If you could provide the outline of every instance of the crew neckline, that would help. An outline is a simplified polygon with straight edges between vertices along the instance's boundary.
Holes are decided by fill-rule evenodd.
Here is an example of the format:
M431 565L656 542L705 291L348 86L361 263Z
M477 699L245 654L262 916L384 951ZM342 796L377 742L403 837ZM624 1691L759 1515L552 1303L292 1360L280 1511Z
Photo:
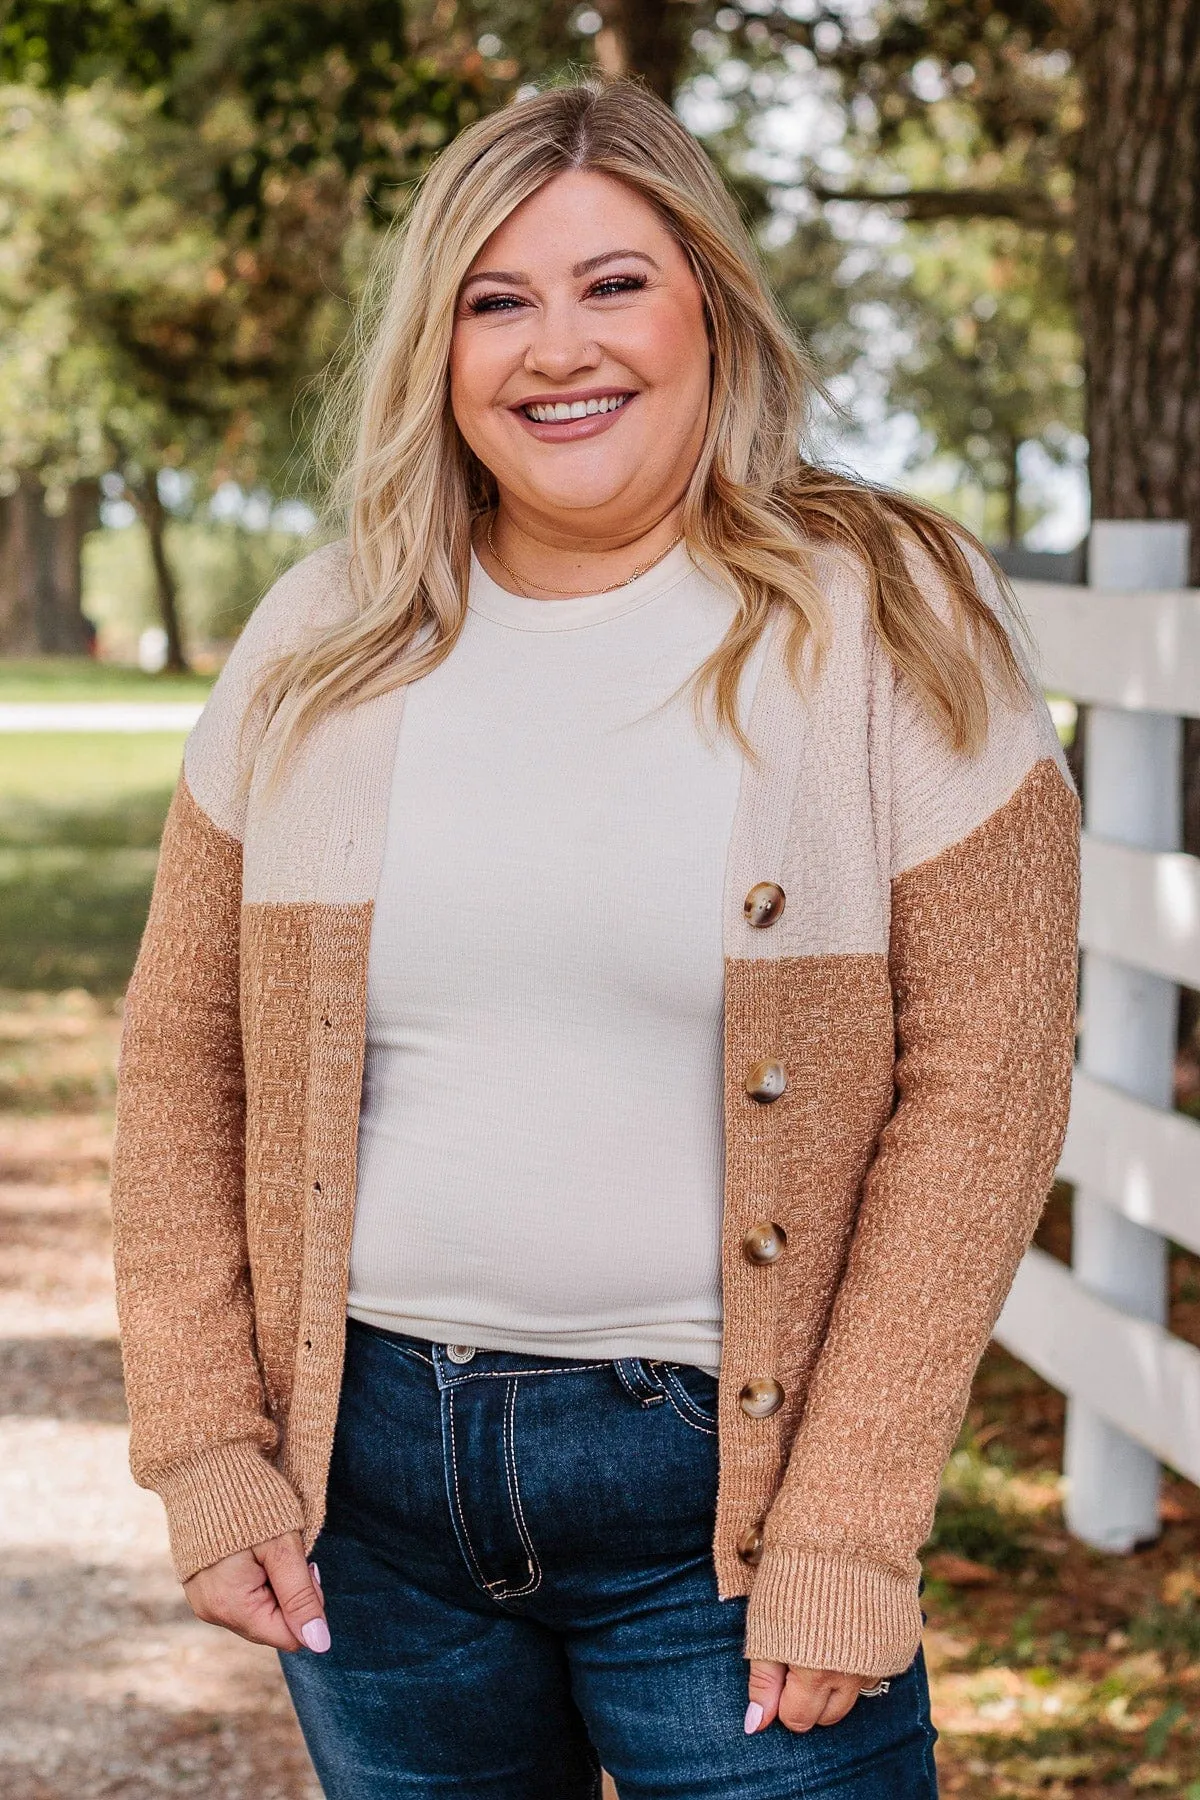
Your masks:
M696 571L685 544L679 543L651 569L611 592L543 600L513 593L491 578L472 547L467 608L480 616L512 629L532 631L573 630L601 623L641 607Z

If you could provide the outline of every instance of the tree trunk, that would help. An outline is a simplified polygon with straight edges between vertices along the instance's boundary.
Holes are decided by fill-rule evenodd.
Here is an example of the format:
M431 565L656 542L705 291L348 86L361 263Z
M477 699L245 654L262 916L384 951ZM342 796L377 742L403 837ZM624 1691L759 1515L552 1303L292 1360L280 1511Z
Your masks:
M694 9L688 0L600 0L597 9L605 21L596 41L597 61L606 74L640 76L654 93L670 104L678 86L687 43L694 20Z
M100 484L92 479L73 483L68 489L63 513L51 517L47 590L52 597L52 604L43 613L42 645L49 653L88 654L94 644L94 629L82 611L83 590L82 559L84 539L99 523Z
M167 654L164 669L173 672L188 672L189 666L184 653L179 615L177 586L165 544L166 512L159 495L155 473L151 472L140 486L127 485L145 527L149 544L160 616L167 640Z
M22 472L16 490L0 499L0 653L18 657L61 654L87 654L94 634L82 611L82 546L85 534L97 523L98 484L91 481L78 482L68 489L64 511L53 514L46 512L46 492L35 470Z
M1084 93L1084 113L1076 180L1075 286L1085 359L1092 512L1095 518L1182 519L1191 524L1191 585L1200 586L1200 12L1195 0L1093 0L1076 54ZM1185 743L1185 848L1200 854L1200 722L1188 721Z

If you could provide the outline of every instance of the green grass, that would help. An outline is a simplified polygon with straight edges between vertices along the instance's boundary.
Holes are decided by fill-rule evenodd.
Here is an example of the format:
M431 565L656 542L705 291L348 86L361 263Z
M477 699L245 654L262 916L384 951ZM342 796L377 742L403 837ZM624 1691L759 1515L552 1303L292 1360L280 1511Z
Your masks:
M944 1473L938 1510L928 1550L947 1552L1010 1574L1023 1568L1027 1559L1026 1522L1012 1505L1008 1490L1008 1470L984 1457L965 1432Z
M50 657L38 659L0 659L0 704L124 701L203 702L211 688L213 676L150 674L133 667L95 661L85 657Z
M129 978L148 907L162 825L181 761L183 734L0 734L0 988L48 991L79 987L100 998L120 994Z

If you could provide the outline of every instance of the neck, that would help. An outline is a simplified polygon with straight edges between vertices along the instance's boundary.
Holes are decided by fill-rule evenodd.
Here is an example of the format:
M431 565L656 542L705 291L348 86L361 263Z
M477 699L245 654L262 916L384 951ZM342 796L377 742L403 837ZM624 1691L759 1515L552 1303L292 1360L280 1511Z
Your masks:
M673 503L663 515L611 533L582 534L521 516L502 500L496 513L483 521L476 535L475 551L488 574L503 587L520 590L535 598L591 594L632 578L639 569L666 554L682 534L682 502Z

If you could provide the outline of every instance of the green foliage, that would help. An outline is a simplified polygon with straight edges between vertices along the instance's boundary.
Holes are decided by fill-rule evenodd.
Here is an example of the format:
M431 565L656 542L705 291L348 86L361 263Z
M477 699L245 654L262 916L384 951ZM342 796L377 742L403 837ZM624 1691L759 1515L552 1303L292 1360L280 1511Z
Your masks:
M49 486L104 472L179 465L255 480L290 449L289 413L293 386L314 365L314 334L330 304L326 281L336 269L344 235L344 196L310 184L303 208L280 203L271 262L220 232L211 207L212 175L191 134L170 126L153 98L100 84L56 98L23 88L0 91L0 458L8 471L37 465Z
M139 0L93 0L82 6L43 0L14 0L0 39L0 75L57 93L107 82L152 92L165 119L185 129L208 153L216 211L225 231L234 230L248 242L270 237L280 189L298 176L339 176L377 204L383 187L411 178L454 133L502 95L464 33L441 12L437 30L412 31L399 0L176 0L167 6Z
M178 6L146 0L18 0L8 6L0 32L0 75L4 79L46 85L53 89L86 84L118 70L145 84L161 82L187 42Z
M1172 1731L1186 1716L1186 1709L1178 1699L1173 1699L1145 1730L1144 1749L1147 1759L1156 1760L1163 1755Z
M310 547L304 538L278 531L252 531L235 522L222 522L200 517L170 520L166 533L168 552L178 573L180 610L185 640L193 648L208 641L233 639L271 582ZM157 621L153 580L145 534L139 525L101 530L88 535L84 552L85 608L98 629L104 655L124 660L134 659L139 632Z
M1066 291L1066 236L1028 237L1000 221L904 227L899 243L855 238L859 223L818 204L836 165L856 189L1006 193L1066 204L1078 111L1067 36L1048 0L882 0L852 18L833 6L603 1L592 12L562 0L531 8L509 0L46 0L12 0L0 30L0 225L0 482L35 466L49 487L118 468L136 494L160 467L186 467L210 486L226 479L306 492L304 408L315 375L342 338L373 231L393 216L431 156L463 126L531 82L595 61L640 69L690 117L706 107L705 140L766 240L783 299L826 375L882 384L890 410L910 409L922 429L916 456L949 460L955 479L1004 496L1010 526L1019 533L1037 518L1016 508L1015 449L1033 439L1061 459L1079 429L1078 355ZM820 105L838 116L833 163L819 146L779 153L770 123Z
M1024 444L1037 442L1051 462L1065 462L1072 440L1084 429L1081 350L1069 295L1067 248L1063 242L1032 239L1008 222L975 222L911 227L905 239L908 272L892 303L910 343L891 369L888 395L893 406L910 409L922 424L922 437L907 462L911 469L936 454L953 461L959 475L1007 498L1006 536L1017 539L1038 520L1028 503L1018 512L1016 452Z
M945 1471L934 1527L925 1552L947 1552L1009 1573L1023 1568L1028 1560L1026 1520L1012 1498L1007 1471L984 1457L970 1442L961 1445L952 1455Z
M1194 1594L1187 1594L1176 1606L1157 1601L1130 1620L1128 1631L1131 1643L1141 1649L1154 1649L1188 1661L1200 1658L1200 1604Z

